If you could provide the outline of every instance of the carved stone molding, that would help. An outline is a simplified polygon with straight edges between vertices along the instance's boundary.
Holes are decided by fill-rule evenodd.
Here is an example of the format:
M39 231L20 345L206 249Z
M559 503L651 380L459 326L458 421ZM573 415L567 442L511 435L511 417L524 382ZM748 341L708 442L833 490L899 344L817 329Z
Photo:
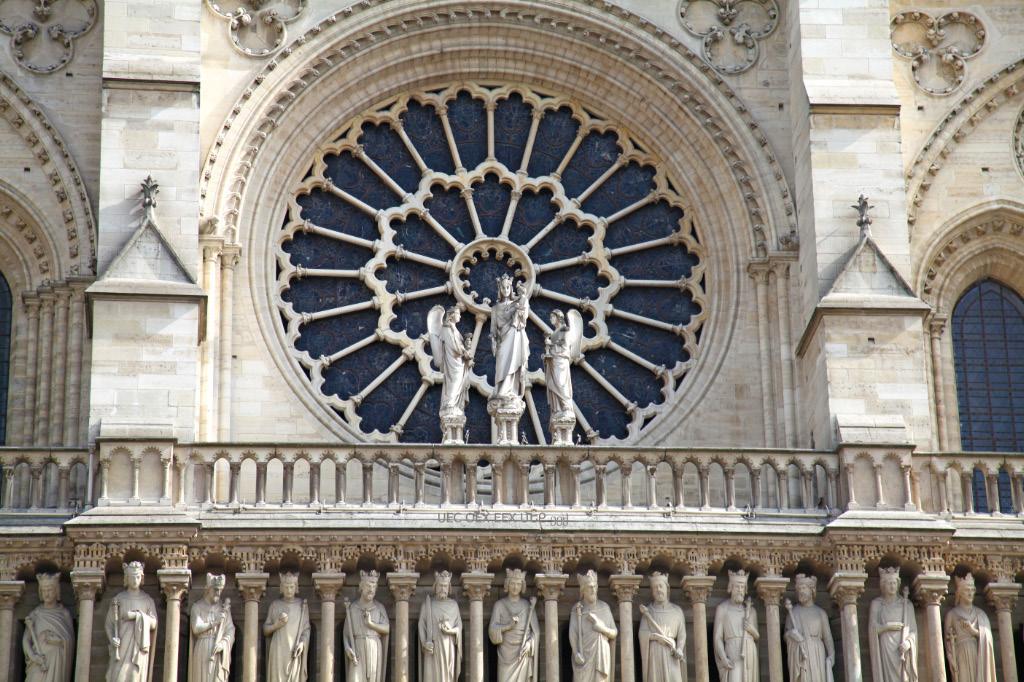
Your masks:
M12 55L20 67L35 74L51 74L70 64L74 54L74 41L91 30L98 18L98 8L95 0L15 0L14 2L0 3L0 31L10 36Z
M242 54L251 57L266 57L280 50L287 40L287 26L298 19L306 8L309 0L207 0L206 4L217 17L224 21L230 42L235 49Z
M187 569L181 569L174 568L170 569L159 569L157 572L161 590L168 601L173 600L181 600L187 595L191 584L191 571Z
M419 574L414 572L403 572L399 573L389 573L387 576L388 585L396 601L408 601L410 598L418 582Z
M1012 148L1016 165L1023 178L1024 176L1024 108L1023 106L1017 116L1012 135Z
M682 24L689 33L702 39L702 55L718 71L728 74L744 72L755 64L759 55L759 42L769 36L777 27L779 10L775 0L680 0L678 14Z
M71 578L73 587L77 601L97 599L99 594L103 589L105 584L105 574L103 570L87 569L77 569L71 572Z
M561 595L569 576L566 574L537 574L534 579L535 585L538 591L546 601L556 601Z
M962 84L966 77L966 61L979 53L986 43L986 29L975 15L962 11L951 11L936 18L923 11L907 11L896 14L891 20L890 31L893 49L899 55L910 60L913 79L919 87L933 95L947 95Z
M339 591L343 588L345 581L345 573L321 573L313 573L312 578L314 586L318 595L322 601L334 601Z
M13 609L24 593L25 589L25 585L24 581L0 581L0 610L6 610Z
M236 573L235 578L237 590L244 602L260 601L264 595L270 575L269 573L255 572L247 572L245 573Z
M464 573L461 577L461 583L463 591L471 601L479 601L485 598L492 588L494 574L488 573Z
M855 605L863 592L865 587L865 582L868 576L864 573L836 572L829 582L828 587L830 598L841 608L848 605Z
M684 592L691 603L706 603L716 580L716 576L702 575L696 575L692 576L684 576L682 580L682 585Z
M631 602L639 589L644 576L638 575L613 575L609 577L609 584L613 592L616 596L619 602Z
M1010 611L1014 609L1020 594L1021 584L1011 582L1009 583L989 583L985 589L985 595L991 605L998 611Z
M944 573L937 574L925 573L916 577L913 582L913 597L920 606L939 605L948 592L949 584L949 576Z
M791 581L787 578L779 576L773 577L764 576L755 579L755 586L757 594L766 605L778 605L782 597L785 593Z

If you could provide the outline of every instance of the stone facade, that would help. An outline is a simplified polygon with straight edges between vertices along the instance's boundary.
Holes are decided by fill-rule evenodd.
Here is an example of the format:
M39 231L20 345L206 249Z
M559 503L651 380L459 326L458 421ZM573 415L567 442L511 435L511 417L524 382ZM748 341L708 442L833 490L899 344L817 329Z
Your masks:
M76 625L75 682L102 680L111 657L103 625L127 564L141 560L158 619L153 679L179 680L188 674L189 607L203 598L203 574L225 574L236 636L231 680L264 680L267 643L260 632L284 572L296 573L311 623L308 672L316 682L344 679L343 622L363 571L380 571L379 598L391 619L388 679L418 682L416 621L437 574L448 570L466 629L463 680L497 680L496 650L482 634L509 570L524 569L543 633L538 676L545 682L571 676L568 622L580 594L577 575L598 572L598 595L618 616L615 682L643 679L634 638L655 571L669 576L670 600L686 612L686 673L701 682L715 679L712 622L733 571L746 570L758 626L760 679L786 680L782 609L797 573L818 577L815 603L827 611L836 647L835 680L872 680L868 615L882 568L896 568L916 607L920 680L947 680L942 627L954 578L972 574L992 626L998 680L1015 680L1024 610L1017 599L1024 573L1024 461L1018 452L965 451L952 320L963 294L989 278L1024 295L1024 9L1018 0L978 3L860 0L373 0L260 0L0 2L0 269L12 295L5 445L0 453L0 679L25 679L25 619L38 604L36 576L57 572ZM549 446L540 360L529 368L523 444L493 446L485 412L473 412L493 377L481 304L453 292L461 276L477 288L499 261L533 283L538 335L549 307L578 307L589 327L572 374L577 402L575 445ZM409 436L436 428L437 373L413 311L443 295L460 304L476 363L465 446ZM534 241L514 236L528 222L516 204L538 213ZM497 251L462 252L484 234ZM315 330L340 341L317 347Z

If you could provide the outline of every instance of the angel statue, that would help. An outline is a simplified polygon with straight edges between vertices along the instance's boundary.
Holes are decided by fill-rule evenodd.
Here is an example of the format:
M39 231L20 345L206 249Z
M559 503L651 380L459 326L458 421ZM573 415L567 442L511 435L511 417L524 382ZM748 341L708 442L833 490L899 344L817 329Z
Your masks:
M465 425L465 407L468 397L468 383L473 362L470 345L456 327L462 316L458 307L452 306L445 311L441 306L435 306L429 311L427 319L427 331L434 363L438 365L443 375L441 403L439 413L444 444L456 444L463 443L463 429Z
M518 422L525 408L523 397L525 393L529 351L529 343L525 326L529 316L529 293L525 282L520 282L513 295L513 279L506 274L497 280L498 290L498 301L492 306L490 333L495 364L494 390L488 404L488 411L495 420L497 427L497 444L514 444L518 442L517 435Z
M576 426L570 370L571 364L581 358L581 347L583 335L583 324L582 315L576 310L570 310L567 316L560 310L553 310L550 316L552 331L546 335L543 362L548 401L550 408L550 419L549 426L553 445L572 445L571 435Z

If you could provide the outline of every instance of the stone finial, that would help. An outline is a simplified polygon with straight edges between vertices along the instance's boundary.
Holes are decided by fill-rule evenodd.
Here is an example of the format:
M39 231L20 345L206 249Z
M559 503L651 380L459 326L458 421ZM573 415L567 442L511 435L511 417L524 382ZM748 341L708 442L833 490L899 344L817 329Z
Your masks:
M875 207L868 204L868 199L861 193L857 204L850 206L858 210L859 215L857 224L861 231L862 237L866 236L871 237L870 228L872 220L868 214L868 210Z
M150 174L141 184L143 196L143 200L142 204L144 209L150 211L156 207L156 195L159 191L159 186L152 178Z

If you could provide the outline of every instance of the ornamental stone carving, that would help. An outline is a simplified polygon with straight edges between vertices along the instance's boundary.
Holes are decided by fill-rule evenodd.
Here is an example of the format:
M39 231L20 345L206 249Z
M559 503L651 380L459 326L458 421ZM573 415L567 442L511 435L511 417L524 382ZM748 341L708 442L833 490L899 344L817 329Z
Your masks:
M985 27L975 15L962 11L951 11L936 18L923 11L907 11L898 13L892 18L890 28L893 50L899 55L911 61L911 69L914 81L920 88L934 95L948 95L964 82L967 72L967 60L977 55L985 45L986 37Z
M26 673L26 682L70 682L75 643L75 631L69 610L59 602L60 573L50 574L37 574L40 603L25 619L25 632L22 639L22 646L25 657Z
M1018 170L1024 178L1024 107L1018 114L1014 127L1012 139L1012 146L1015 162Z
M759 633L751 599L747 596L748 584L748 575L745 570L729 571L729 581L728 585L729 599L721 602L717 607L715 613L713 635L713 647L720 678L723 682L759 682L759 666L757 648Z
M265 57L277 52L287 41L287 26L298 19L307 6L308 0L206 0L207 5L217 17L224 21L230 42L234 48L244 55L252 57Z
M969 574L963 577L956 577L955 606L947 612L944 624L944 633L946 654L951 674L951 682L996 682L996 667L994 655L994 642L989 618L983 610L973 605L976 590L973 575Z
M307 600L297 598L299 574L286 572L280 575L281 597L271 604L263 629L264 636L271 637L267 651L267 682L304 682L307 677L308 649L311 630Z
M230 610L230 599L220 600L225 583L225 575L207 574L203 598L191 606L190 615L190 652L188 674L188 682L227 682L230 674L231 655L235 637L235 629Z
M693 35L702 38L702 52L705 59L718 71L729 74L744 72L755 64L759 55L759 42L770 35L777 27L779 10L775 0L680 0L678 13L684 28Z
M570 365L581 358L580 350L583 336L583 318L577 310L570 310L568 316L560 310L555 310L550 313L551 332L545 335L545 350L543 361L550 417L550 430L553 445L567 445L572 443L572 434L576 425L573 398Z
M158 642L156 637L158 620L155 602L149 595L141 591L144 568L142 562L123 563L124 582L126 589L114 597L109 606L105 622L109 659L106 678L112 682L154 682L153 667Z
M917 623L913 604L908 597L909 590L904 589L903 595L899 594L900 581L898 568L879 568L879 584L881 595L871 602L868 619L868 641L873 679L882 682L916 682L918 678L917 662L918 654Z
M785 640L788 646L788 660L791 682L826 682L833 679L832 674L835 658L835 649L827 612L820 607L814 604L817 582L816 577L797 573L795 580L798 603L794 606L788 598L785 602L787 616L785 628Z
M509 569L505 581L506 596L497 601L494 605L487 634L498 651L498 682L529 682L537 679L538 669L540 634L539 622L536 613L536 596L527 600L521 597L526 585L526 573L520 569Z
M12 56L19 66L33 73L46 74L56 72L69 64L74 54L74 41L89 31L96 24L98 9L95 0L17 0L0 5L0 31L10 36Z
M685 618L682 608L668 601L669 593L668 575L654 571L650 578L651 591L653 596L653 604L640 606L641 620L638 632L643 675L643 682L687 682L687 673L685 648L686 640L686 627Z
M612 610L607 603L597 598L598 578L595 571L591 570L578 577L582 598L571 608L568 634L572 655L573 682L611 682L615 668L615 654L614 641L618 635L618 631Z
M378 587L379 573L375 570L360 572L359 599L354 603L345 602L346 616L343 632L344 651L346 659L347 679L353 682L385 682L386 677L389 648L390 623L384 605L374 598Z
M433 596L428 594L421 609L418 625L419 643L419 679L425 682L456 682L459 677L463 655L463 626L458 604L450 597L451 581L451 573L447 571L436 573Z

